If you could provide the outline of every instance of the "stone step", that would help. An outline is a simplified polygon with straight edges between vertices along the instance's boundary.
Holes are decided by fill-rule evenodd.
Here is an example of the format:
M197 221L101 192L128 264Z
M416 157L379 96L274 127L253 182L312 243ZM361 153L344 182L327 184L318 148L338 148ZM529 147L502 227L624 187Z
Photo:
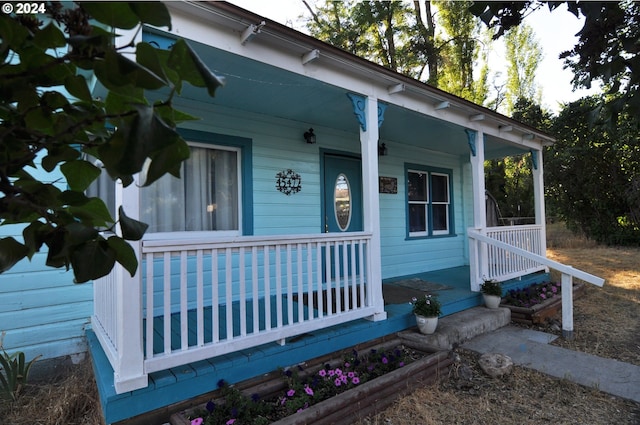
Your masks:
M456 346L476 336L490 332L509 324L511 320L511 311L507 308L502 307L495 309L491 309L484 307L475 307L458 313L440 318L438 322L438 326L435 333L430 335L421 334L416 327L403 331L397 334L404 344L415 349L427 352L434 352L452 349Z

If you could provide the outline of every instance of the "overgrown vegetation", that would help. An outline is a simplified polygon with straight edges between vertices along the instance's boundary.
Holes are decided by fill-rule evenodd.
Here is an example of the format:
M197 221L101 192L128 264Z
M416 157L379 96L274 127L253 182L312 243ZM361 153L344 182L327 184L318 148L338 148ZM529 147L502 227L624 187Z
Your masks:
M36 356L27 363L25 353L19 351L12 354L7 353L3 347L3 343L5 334L4 331L0 337L0 349L3 353L0 353L0 398L16 402L26 386L28 379L30 370L33 364L37 361L40 356Z

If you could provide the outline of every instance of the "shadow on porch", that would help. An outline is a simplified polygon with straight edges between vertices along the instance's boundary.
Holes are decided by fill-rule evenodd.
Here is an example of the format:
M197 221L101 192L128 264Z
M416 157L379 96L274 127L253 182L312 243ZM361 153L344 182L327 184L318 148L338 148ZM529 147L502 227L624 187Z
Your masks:
M106 423L141 424L149 423L149 412L159 419L169 417L169 412L176 409L175 405L213 391L221 379L233 384L256 377L274 370L299 363L362 343L391 335L415 326L415 320L412 315L410 301L413 296L422 296L426 291L437 293L442 304L443 317L481 305L481 294L470 291L469 266L453 268L383 280L383 290L387 320L375 322L362 319L303 334L287 340L285 346L273 343L149 374L149 387L121 394L115 392L113 371L93 331L87 330L87 337L93 361L95 375ZM523 285L546 278L547 274L537 274L504 285L506 289Z

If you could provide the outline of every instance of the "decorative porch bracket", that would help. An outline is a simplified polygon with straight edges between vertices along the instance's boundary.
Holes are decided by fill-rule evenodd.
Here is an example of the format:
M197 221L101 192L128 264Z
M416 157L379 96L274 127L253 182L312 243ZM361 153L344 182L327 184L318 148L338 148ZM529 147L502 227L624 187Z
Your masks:
M360 125L361 131L366 132L367 130L367 122L366 109L367 99L363 96L358 95L351 93L347 93L348 98L351 100L354 112ZM387 105L383 103L377 102L377 115L378 129L381 125L384 120L384 114L386 110Z
M472 156L475 157L477 152L476 147L476 139L477 131L469 129L465 129L465 131L468 137L468 143L471 153Z
M601 287L605 284L605 280L601 278L544 257L484 235L470 228L467 233L472 245L490 245L509 252L537 262L545 266L558 271L561 273L562 320L562 332L565 339L573 339L573 278L577 278L594 285Z

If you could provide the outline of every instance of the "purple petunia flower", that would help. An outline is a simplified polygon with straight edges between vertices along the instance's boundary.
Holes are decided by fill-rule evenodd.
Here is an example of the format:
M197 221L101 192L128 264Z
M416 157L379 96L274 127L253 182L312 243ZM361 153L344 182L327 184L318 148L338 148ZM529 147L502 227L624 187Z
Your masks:
M208 412L211 413L214 411L216 406L214 402L212 401L208 401L205 407Z
M340 378L336 378L334 381L335 386L338 387L342 385L342 382Z
M355 372L348 372L347 376L349 376L347 377L351 379L354 378L356 376Z
M344 365L345 368L348 368L352 365L348 362L345 362Z
M382 357L381 361L382 361L383 364L388 364L388 360L387 357Z
M398 367L404 367L405 365L405 363L401 361L400 363L399 361Z
M319 376L324 377L327 375L327 371L323 369L318 372Z
M357 376L352 379L352 383L355 385L358 385L360 382L360 380Z
M339 376L341 376L343 373L341 369L337 368L335 370L335 374Z
M289 397L293 397L295 395L295 391L294 389L290 389L289 391L288 389L287 396Z
M203 418L199 417L192 420L191 421L191 425L200 425L204 422Z
M235 423L236 419L231 419L227 421L225 425L231 425Z
M307 384L304 389L307 395L308 394L309 396L313 396L314 394L313 388L312 390Z

